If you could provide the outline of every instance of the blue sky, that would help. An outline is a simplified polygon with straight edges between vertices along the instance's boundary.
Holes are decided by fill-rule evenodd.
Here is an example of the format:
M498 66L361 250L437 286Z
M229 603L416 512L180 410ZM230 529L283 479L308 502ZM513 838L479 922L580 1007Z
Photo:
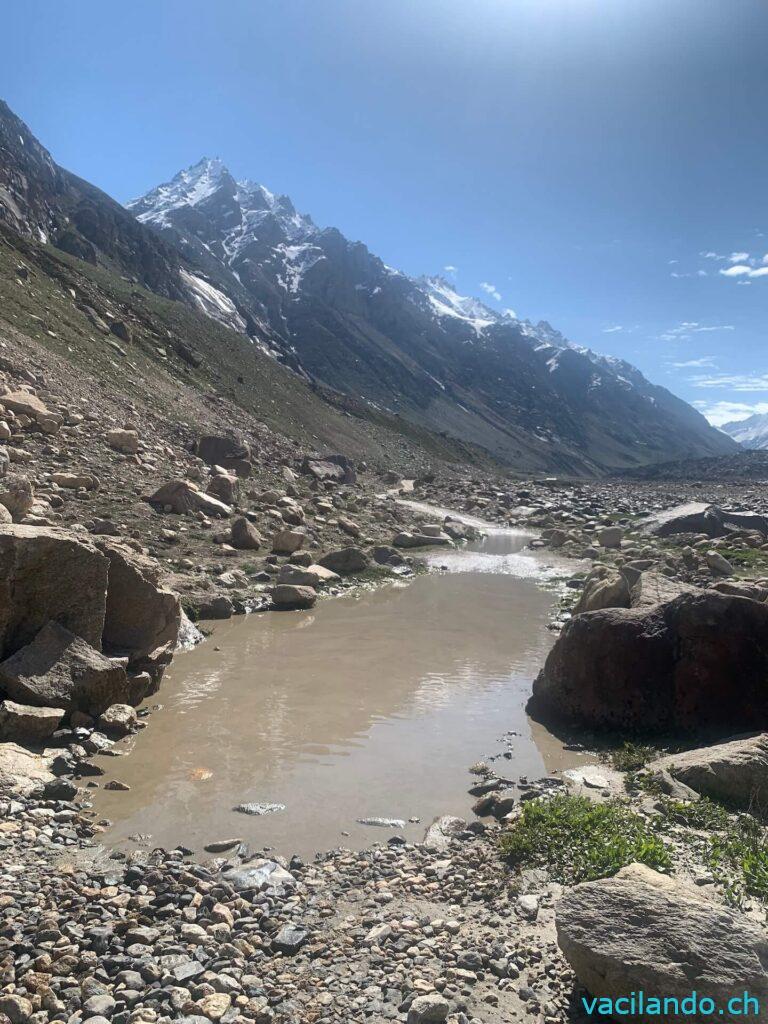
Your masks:
M220 156L237 177L250 177L292 197L299 209L365 243L389 264L413 274L449 271L459 292L476 294L523 317L548 320L575 342L625 358L718 420L755 408L768 412L768 210L766 182L768 147L768 4L763 0L216 0L134 0L130 2L27 0L3 10L4 53L0 73L0 93L63 164L124 202L205 155Z

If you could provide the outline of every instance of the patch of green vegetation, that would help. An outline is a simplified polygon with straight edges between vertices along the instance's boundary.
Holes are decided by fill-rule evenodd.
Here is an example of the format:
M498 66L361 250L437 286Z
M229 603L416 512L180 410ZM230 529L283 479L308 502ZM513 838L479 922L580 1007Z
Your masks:
M710 838L706 861L713 873L725 885L727 898L736 905L741 905L746 897L753 897L768 903L768 831L755 819L748 815L739 815L723 833Z
M638 772L660 756L660 751L654 746L637 743L630 741L625 741L621 747L609 751L607 756L614 768L619 771L626 772Z
M730 817L727 810L721 805L704 797L696 801L685 801L668 799L663 801L663 810L665 815L673 821L691 828L705 831L724 830L730 826Z
M651 831L646 821L617 799L597 804L585 797L560 794L548 800L531 801L524 804L520 818L501 836L500 845L502 855L513 868L546 867L556 881L569 885L613 875L624 866L634 862L640 862L658 870L668 870L672 863L669 851L661 839Z
M748 571L760 571L765 570L768 566L768 552L758 548L742 548L740 549L734 549L723 552L725 556L736 568Z
M748 896L768 903L768 829L758 819L747 813L730 813L727 808L712 800L702 798L692 802L669 800L662 801L663 814L669 821L707 834L700 854L717 881L723 885L727 900L740 907Z
M626 775L624 781L625 788L629 793L640 792L655 796L663 794L661 785L657 777L652 774L643 772L630 771Z

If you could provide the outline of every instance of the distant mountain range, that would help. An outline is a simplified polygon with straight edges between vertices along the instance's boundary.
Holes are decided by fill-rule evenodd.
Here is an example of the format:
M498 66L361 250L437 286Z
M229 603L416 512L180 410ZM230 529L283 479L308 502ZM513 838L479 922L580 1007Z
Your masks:
M386 265L359 242L348 241L336 228L320 228L288 199L250 181L236 181L220 160L204 159L129 204L126 210L93 186L58 167L25 126L5 105L0 104L0 217L17 232L51 244L79 258L135 280L160 295L186 303L252 340L254 347L288 365L301 379L359 399L372 410L393 414L419 427L481 446L505 464L525 470L590 473L673 460L727 454L738 446L682 400L650 382L631 364L571 344L546 322L532 323L493 310L477 299L459 295L448 280L438 277L411 278Z
M744 448L753 450L768 449L768 414L755 414L743 420L728 422L720 428Z

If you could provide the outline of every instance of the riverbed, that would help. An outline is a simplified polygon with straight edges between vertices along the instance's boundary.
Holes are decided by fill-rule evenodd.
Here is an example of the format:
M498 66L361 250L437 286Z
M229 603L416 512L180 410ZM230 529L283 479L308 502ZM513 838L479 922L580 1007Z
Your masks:
M319 602L312 611L256 614L213 624L213 636L198 648L178 654L164 680L159 700L143 731L114 748L125 756L100 758L106 777L129 785L129 791L94 790L96 814L114 822L102 840L121 849L136 842L170 848L181 844L200 853L209 843L241 837L255 849L269 847L282 854L306 856L341 845L360 848L396 833L417 841L435 816L448 813L470 818L469 766L484 760L502 777L537 776L577 764L580 759L524 713L532 682L553 641L548 625L556 595L545 583L574 570L542 554L524 550L530 535L491 527L483 539L455 549L437 549L429 557L433 571L410 580ZM234 811L236 805L278 804L271 813L255 816ZM370 818L401 819L403 827L360 824Z

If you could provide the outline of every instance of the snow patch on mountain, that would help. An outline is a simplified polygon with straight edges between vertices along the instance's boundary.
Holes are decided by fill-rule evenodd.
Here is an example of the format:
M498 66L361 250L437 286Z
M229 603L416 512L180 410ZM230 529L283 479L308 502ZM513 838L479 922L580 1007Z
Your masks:
M768 449L768 414L756 413L743 420L726 422L720 429L731 437L745 448L752 450Z
M187 285L193 298L201 310L208 316L241 333L245 333L247 325L230 298L201 277L194 275L182 268L180 272L182 279Z

